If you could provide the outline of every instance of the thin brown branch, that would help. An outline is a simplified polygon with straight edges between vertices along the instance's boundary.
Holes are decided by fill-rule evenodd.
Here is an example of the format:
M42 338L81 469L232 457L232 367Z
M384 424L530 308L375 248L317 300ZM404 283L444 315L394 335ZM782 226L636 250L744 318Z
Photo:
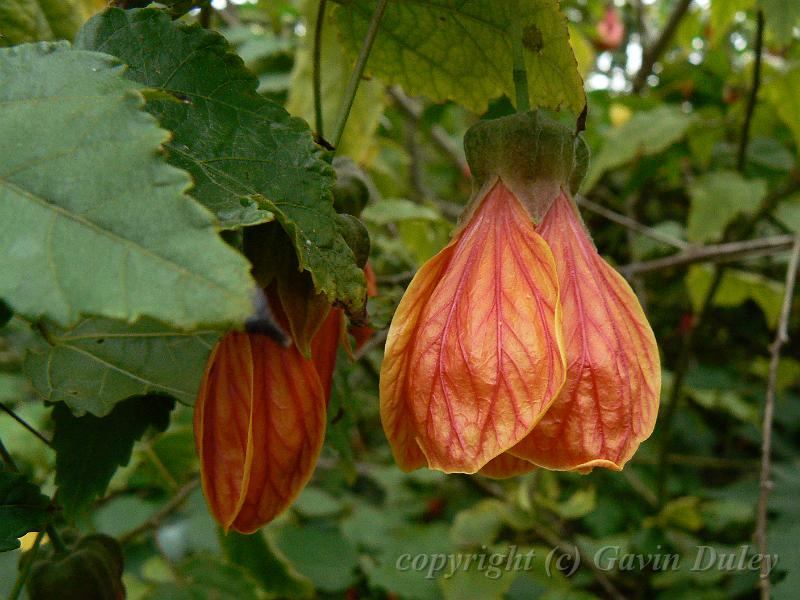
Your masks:
M199 479L195 478L182 486L168 503L153 515L138 526L127 532L120 535L118 539L120 544L124 545L132 541L140 535L149 531L157 529L167 518L180 509L189 496L197 487L199 483Z
M762 447L760 480L755 537L762 559L766 556L768 551L766 535L768 499L772 486L771 477L771 448L774 407L781 347L788 341L788 323L790 317L798 267L800 263L800 235L795 237L793 250L786 273L786 284L780 318L775 338L771 348L771 357L765 401L762 429ZM769 566L766 560L762 560L759 582L761 600L769 600L771 592L769 573Z
M19 424L28 431L39 439L48 446L51 446L51 442L47 438L28 423L23 418L16 414L14 410L2 403L0 403L0 410L6 413Z
M658 270L704 262L716 263L734 261L739 259L770 255L785 251L792 248L794 241L794 236L788 235L781 235L729 243L692 247L683 252L662 258L625 265L618 269L626 278L634 275Z
M743 121L737 156L737 170L743 173L746 163L746 156L750 133L750 128L761 80L761 70L763 42L764 18L763 10L757 10L757 23L755 36L753 77L747 103L745 117Z
M629 229L635 232L683 251L691 246L688 242L661 232L645 225L628 216L618 213L588 199L577 195L576 200L579 205L587 209Z
M682 19L686 13L691 3L691 0L679 0L675 6L658 38L644 52L641 66L634 79L633 84L633 90L636 94L642 89L655 64L666 50L670 43Z

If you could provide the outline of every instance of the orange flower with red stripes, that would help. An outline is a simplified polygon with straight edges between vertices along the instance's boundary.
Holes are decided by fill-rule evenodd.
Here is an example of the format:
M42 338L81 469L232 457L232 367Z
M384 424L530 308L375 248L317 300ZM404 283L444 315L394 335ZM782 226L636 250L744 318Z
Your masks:
M450 472L479 472L496 477L515 475L539 466L552 469L588 471L597 466L619 470L653 430L660 389L660 367L655 337L631 288L598 254L570 197L585 171L586 151L582 141L562 126L532 113L480 123L469 131L464 143L478 189L451 243L419 269L399 305L389 331L380 383L381 417L396 460L405 471L423 466Z

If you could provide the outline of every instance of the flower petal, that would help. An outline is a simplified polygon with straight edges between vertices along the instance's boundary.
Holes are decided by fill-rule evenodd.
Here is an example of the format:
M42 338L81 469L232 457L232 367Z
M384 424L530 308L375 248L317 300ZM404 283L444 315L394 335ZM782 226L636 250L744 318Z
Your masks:
M526 460L514 456L508 452L504 452L487 463L479 472L482 475L493 478L502 479L513 477L533 471L537 466Z
M230 528L243 533L253 532L287 508L311 478L324 438L326 421L325 394L314 363L302 356L295 346L286 349L267 336L234 332L226 335L219 343L210 360L202 383L195 414L196 443L201 465L203 489L213 514L226 531Z
M343 334L342 330L343 316L342 308L331 308L327 317L312 339L311 344L312 359L316 367L326 398L326 402L330 401L333 374L335 369L339 343Z
M590 471L594 466L620 470L644 440L652 433L658 408L661 372L657 345L651 328L636 297L627 282L598 254L571 200L563 192L545 216L539 231L552 249L559 275L568 371L566 383L558 399L528 437L512 450L513 454L550 469Z
M551 251L535 231L531 218L513 194L500 181L478 202L468 222L450 244L420 269L400 303L389 331L381 376L381 416L398 464L405 470L427 465L448 472L474 472L525 437L554 400L565 378L557 277Z

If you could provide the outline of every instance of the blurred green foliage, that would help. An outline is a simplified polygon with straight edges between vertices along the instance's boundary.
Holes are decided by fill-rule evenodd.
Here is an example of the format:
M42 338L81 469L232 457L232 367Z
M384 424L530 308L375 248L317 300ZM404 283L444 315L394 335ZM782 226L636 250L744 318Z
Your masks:
M372 239L370 262L377 274L380 294L368 303L376 337L353 360L341 351L334 380L326 445L313 481L289 511L251 538L218 532L198 488L190 407L178 404L166 432L151 430L134 446L131 463L115 472L106 494L75 522L56 521L83 532L115 535L124 546L128 598L299 598L579 600L608 597L706 600L755 598L758 575L753 538L767 365L784 291L786 253L754 256L725 267L707 311L702 309L720 266L670 266L633 279L655 331L665 365L663 402L672 397L675 365L686 364L674 414L663 407L655 433L621 474L599 470L587 475L541 471L504 481L426 471L403 474L394 465L380 426L377 389L383 336L394 309L414 271L446 244L472 188L459 145L466 129L480 117L502 116L514 110L507 97L493 101L481 116L456 103L409 97L375 78L361 86L342 150L362 168L370 198L361 215ZM714 0L692 3L638 93L632 87L643 59L679 2L561 1L589 100L585 135L594 156L582 193L589 199L685 243L704 244L800 232L800 3L771 0ZM184 16L186 22L208 17L258 77L258 91L314 125L310 78L315 2L262 0ZM800 558L800 311L795 307L779 370L773 443L774 477L768 529L774 599L797 598ZM22 372L25 351L54 352L33 339L27 323L15 316L0 331L0 401L49 438L59 426ZM677 250L589 211L582 213L601 253L618 265L664 257ZM0 437L26 477L52 496L56 475L55 453L12 419L0 413ZM335 17L348 3L331 2L323 45L324 120L329 129L350 67L347 38L337 34ZM742 134L754 74L757 9L766 15L760 83L741 164ZM7 593L15 582L20 551L0 553L0 592ZM624 29L620 41L609 40L598 26L611 6ZM420 90L428 92L436 80L418 82L424 73L411 73ZM685 354L683 340L696 327L691 353ZM564 110L554 116L568 122L576 117ZM157 382L145 391L165 389L167 382ZM192 390L181 378L172 387ZM459 82L447 81L447 98ZM34 533L22 545L31 548Z

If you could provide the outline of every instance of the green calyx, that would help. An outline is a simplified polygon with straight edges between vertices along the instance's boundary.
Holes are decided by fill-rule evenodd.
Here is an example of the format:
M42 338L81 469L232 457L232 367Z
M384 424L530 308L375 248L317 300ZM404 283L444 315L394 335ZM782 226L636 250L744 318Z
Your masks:
M498 178L523 202L536 222L540 220L561 189L573 195L579 187L588 167L589 151L582 137L567 127L534 111L496 119L478 122L467 131L464 141L466 157L479 190L493 185Z

